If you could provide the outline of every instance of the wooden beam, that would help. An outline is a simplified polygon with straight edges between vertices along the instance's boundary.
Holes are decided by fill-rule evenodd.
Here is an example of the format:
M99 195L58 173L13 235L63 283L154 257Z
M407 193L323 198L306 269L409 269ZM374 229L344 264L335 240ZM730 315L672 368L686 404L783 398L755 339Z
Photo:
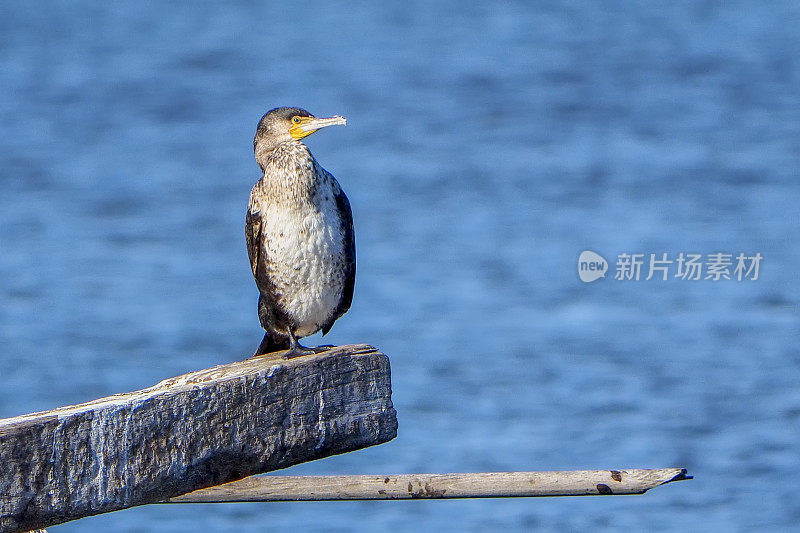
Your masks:
M0 420L0 533L32 530L87 516L159 501L184 493L303 462L386 442L396 436L397 422L391 399L389 358L368 345L353 345L334 348L321 354L285 360L273 354L195 372L164 381L148 389L111 396L83 404Z
M654 487L678 480L691 479L683 468L534 472L466 473L450 474L408 474L384 476L355 475L333 476L257 476L168 499L168 503L197 503L355 500L516 497L641 494Z

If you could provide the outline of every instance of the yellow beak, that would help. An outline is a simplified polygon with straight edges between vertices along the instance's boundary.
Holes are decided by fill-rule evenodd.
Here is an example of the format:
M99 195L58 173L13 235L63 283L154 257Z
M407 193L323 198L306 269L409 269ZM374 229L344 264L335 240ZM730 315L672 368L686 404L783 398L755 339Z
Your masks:
M294 139L301 139L313 133L319 129L335 125L342 125L346 126L346 119L339 115L327 118L309 117L300 117L300 122L296 124L293 124L289 131Z

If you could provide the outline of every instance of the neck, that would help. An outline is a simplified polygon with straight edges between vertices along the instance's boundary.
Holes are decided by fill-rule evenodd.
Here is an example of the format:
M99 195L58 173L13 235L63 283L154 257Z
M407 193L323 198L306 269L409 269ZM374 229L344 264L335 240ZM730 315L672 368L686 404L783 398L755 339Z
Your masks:
M273 163L277 160L291 158L313 158L306 145L299 140L291 139L270 144L260 143L255 147L255 158L263 173L271 162Z
M306 146L300 141L292 140L280 144L264 155L263 159L258 161L263 171L263 176L255 185L273 205L295 206L306 205L312 202L317 188L318 166L315 160Z

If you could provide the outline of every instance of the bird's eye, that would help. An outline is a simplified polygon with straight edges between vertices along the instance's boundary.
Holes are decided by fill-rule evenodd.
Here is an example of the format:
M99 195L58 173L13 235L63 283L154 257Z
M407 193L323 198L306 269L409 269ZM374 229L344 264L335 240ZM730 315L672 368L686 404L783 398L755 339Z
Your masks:
M295 124L299 124L301 121L300 117L299 116L295 116L292 118L292 122Z

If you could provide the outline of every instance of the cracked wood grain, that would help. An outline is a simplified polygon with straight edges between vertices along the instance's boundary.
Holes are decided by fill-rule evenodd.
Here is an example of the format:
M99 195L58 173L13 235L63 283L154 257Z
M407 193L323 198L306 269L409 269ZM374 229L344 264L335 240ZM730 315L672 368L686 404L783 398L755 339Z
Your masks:
M0 420L0 533L32 530L83 517L165 500L184 493L303 462L386 442L396 436L397 420L391 401L390 367L386 356L368 345L340 346L319 354L284 361L275 353L171 378L147 389L112 396L72 406Z

